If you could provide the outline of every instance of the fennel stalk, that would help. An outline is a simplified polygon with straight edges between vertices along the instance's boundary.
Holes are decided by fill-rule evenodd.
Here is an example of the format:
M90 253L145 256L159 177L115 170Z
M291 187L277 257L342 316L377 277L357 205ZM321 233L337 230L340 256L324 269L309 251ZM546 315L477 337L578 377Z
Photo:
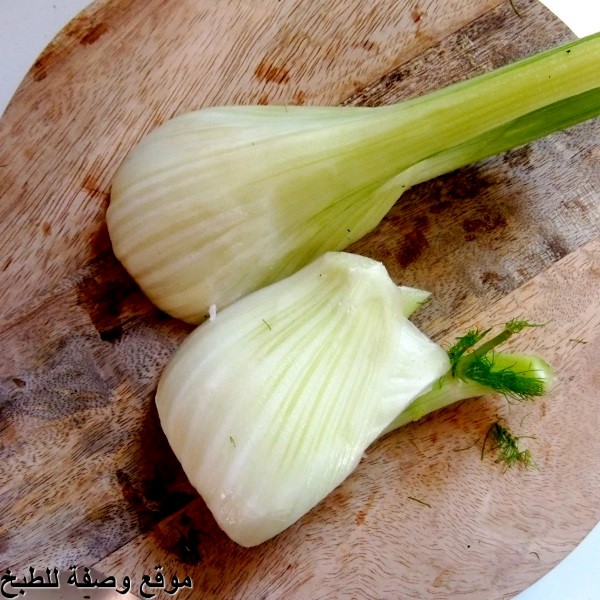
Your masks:
M518 400L527 400L546 394L554 384L554 375L551 367L540 357L536 355L497 353L496 348L526 327L535 327L526 321L514 320L505 325L504 329L491 339L476 347L490 331L473 330L458 339L448 351L451 368L427 392L419 396L385 428L383 435L411 422L419 420L428 414L462 400L497 393Z

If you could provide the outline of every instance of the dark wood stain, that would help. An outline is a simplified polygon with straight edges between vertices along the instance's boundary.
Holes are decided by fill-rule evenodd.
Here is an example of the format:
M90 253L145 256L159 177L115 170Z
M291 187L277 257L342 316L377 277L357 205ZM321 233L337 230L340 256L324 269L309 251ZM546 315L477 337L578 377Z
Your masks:
M114 342L121 337L123 323L129 314L137 311L129 309L142 303L150 307L149 303L145 298L135 283L111 253L106 253L94 265L86 275L76 286L78 304L87 312L97 332L104 341ZM95 241L104 245L107 241L102 237Z
M105 221L104 221L90 239L90 248L92 252L92 256L103 256L107 254L112 254L112 247L107 225Z
M110 342L114 342L120 339L122 335L123 330L121 325L119 323L113 327L100 332L100 337L103 341Z
M39 82L43 80L47 77L47 73L44 69L38 68L34 68L33 73L33 77L34 81Z
M298 90L294 95L293 102L294 100L294 104L299 105L304 105L306 101L306 96L304 92L300 90Z
M154 519L152 519L151 512L146 501L143 494L130 474L125 470L120 468L115 471L115 478L121 490L122 495L127 505L130 513L137 514L139 531L146 531L154 524Z
M50 223L48 222L43 222L41 226L42 231L44 236L49 236L52 232L52 228Z
M368 52L373 52L375 53L379 51L379 44L371 40L364 40L362 44L363 49L367 51Z
M535 168L532 162L532 146L529 144L520 148L507 152L503 157L508 166L516 169L520 169L526 172L530 172Z
M481 279L482 284L488 286L488 285L496 289L503 290L506 288L506 283L503 277L497 273L491 271L487 271L482 274Z
M416 9L413 9L410 14L411 18L414 23L418 23L423 17L425 13L422 12Z
M464 238L468 241L472 241L477 238L477 234L487 233L506 227L507 223L505 217L499 213L487 213L477 217L469 218L465 218L462 222L462 227L466 234Z
M182 513L177 521L170 524L175 533L175 543L170 547L170 551L175 554L178 560L186 564L195 565L201 564L203 560L203 554L201 546L203 539L207 540L210 539L210 535L198 527L193 519L185 513Z
M82 184L82 189L94 196L100 197L103 202L108 206L110 194L108 190L103 189L94 174L88 173L85 178Z
M447 186L446 193L447 196L454 199L464 200L474 198L490 187L494 182L490 180L476 167L470 166L442 177L440 180L441 185Z
M161 427L155 403L151 401L144 417L144 421L139 440L139 460L144 462L146 471L143 475L142 488L145 498L155 507L162 517L173 514L191 501L197 498L198 494L188 481L179 462L175 456Z
M264 60L259 63L254 72L255 77L260 80L270 83L283 84L290 82L290 74L289 69L282 65L280 66L276 65Z
M552 235L549 239L545 240L546 245L548 249L549 253L554 261L558 261L569 253L569 249L568 245L564 239L558 235Z
M32 66L31 73L34 81L39 82L46 78L49 70L55 64L59 58L59 48L55 48L55 44L51 43L35 61Z
M95 18L90 14L94 7L83 10L69 22L47 46L31 68L30 74L34 81L39 82L46 78L52 67L71 53L79 45L91 45L110 30L106 22L94 23ZM111 19L118 19L120 10L112 10Z
M128 463L115 469L115 476L130 512L136 515L137 527L140 531L146 531L154 526L167 516L172 515L198 497L197 493L187 480L178 460L173 453L161 427L153 398L149 397L143 409L144 413L139 426L128 441Z
M80 39L80 43L86 45L90 45L97 41L108 29L107 25L104 23L100 23L90 28L88 32Z
M432 204L429 208L429 212L433 214L439 214L452 207L453 204L451 200L441 200Z
M54 62L55 58L54 54L51 50L47 50L35 60L32 66L32 70L31 71L34 81L39 82L46 78L47 76L48 67Z
M429 219L427 215L423 214L420 214L415 217L414 223L414 227L421 230L426 231L429 229L430 225Z
M396 258L399 265L403 268L405 268L418 259L429 246L429 242L424 232L420 229L415 229L404 236L403 242L396 254Z
M211 513L202 499L199 496L176 514L162 521L152 532L153 542L174 560L187 565L205 565L208 569L225 574L229 565L236 564L239 559L243 560L251 555L254 549L245 549L231 541L219 527Z

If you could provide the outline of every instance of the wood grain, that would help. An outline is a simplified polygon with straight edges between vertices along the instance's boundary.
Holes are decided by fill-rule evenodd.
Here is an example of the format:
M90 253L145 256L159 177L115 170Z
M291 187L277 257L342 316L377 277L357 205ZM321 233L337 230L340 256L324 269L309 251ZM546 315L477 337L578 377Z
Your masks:
M384 262L397 282L433 290L435 299L416 318L425 331L444 344L470 326L498 323L519 315L550 324L523 336L514 347L541 352L559 371L558 386L542 403L509 406L501 397L470 401L394 433L372 447L354 475L302 520L271 542L249 551L235 546L220 530L184 476L161 431L152 399L160 370L190 329L152 307L111 254L104 221L112 175L130 147L149 129L173 115L204 105L229 103L386 104L492 68L572 37L537 1L518 2L519 15L505 2L335 2L281 1L276 3L184 1L171 6L157 0L98 1L62 32L35 64L0 122L0 345L0 569L85 564L138 581L160 563L168 573L194 578L194 597L211 598L505 598L531 584L564 557L600 519L599 364L600 176L597 120L407 191L377 230L351 248ZM537 436L529 443L541 471L501 471L492 459L480 460L481 437L499 415L520 433Z

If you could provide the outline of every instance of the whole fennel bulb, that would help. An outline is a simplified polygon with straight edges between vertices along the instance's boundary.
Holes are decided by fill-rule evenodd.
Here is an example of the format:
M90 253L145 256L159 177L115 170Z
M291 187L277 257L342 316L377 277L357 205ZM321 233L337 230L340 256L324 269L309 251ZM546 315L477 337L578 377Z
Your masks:
M194 324L204 320L210 306L223 307L250 292L288 276L328 250L341 250L373 229L407 187L600 114L600 35L596 35L524 60L473 79L401 104L378 108L265 106L208 108L174 118L150 133L127 157L114 179L107 219L114 252L145 293L163 311Z

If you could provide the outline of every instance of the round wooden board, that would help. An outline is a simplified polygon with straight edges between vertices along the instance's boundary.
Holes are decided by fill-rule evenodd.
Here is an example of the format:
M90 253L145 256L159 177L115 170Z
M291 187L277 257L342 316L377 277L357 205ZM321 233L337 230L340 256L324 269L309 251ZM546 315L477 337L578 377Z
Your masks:
M275 2L108 0L94 3L59 34L32 68L0 121L0 339L4 351L0 359L0 567L12 571L83 564L137 583L160 563L166 575L191 576L194 591L179 590L178 598L509 598L538 579L573 549L600 519L600 367L600 155L597 120L414 188L402 197L377 230L350 249L383 261L396 282L432 290L435 299L415 318L421 328L444 345L470 327L498 324L520 315L548 325L522 335L512 347L543 354L555 366L559 381L550 395L536 403L510 404L500 396L468 401L387 436L371 448L355 473L307 516L275 539L254 549L242 549L226 538L185 478L160 429L152 397L162 367L191 328L165 316L149 304L112 255L104 221L112 176L127 152L144 133L174 115L203 106L234 103L387 104L490 69L571 38L566 28L534 0L508 1L391 2L282 0ZM504 469L490 455L480 459L483 436L499 417L526 439L540 470Z

